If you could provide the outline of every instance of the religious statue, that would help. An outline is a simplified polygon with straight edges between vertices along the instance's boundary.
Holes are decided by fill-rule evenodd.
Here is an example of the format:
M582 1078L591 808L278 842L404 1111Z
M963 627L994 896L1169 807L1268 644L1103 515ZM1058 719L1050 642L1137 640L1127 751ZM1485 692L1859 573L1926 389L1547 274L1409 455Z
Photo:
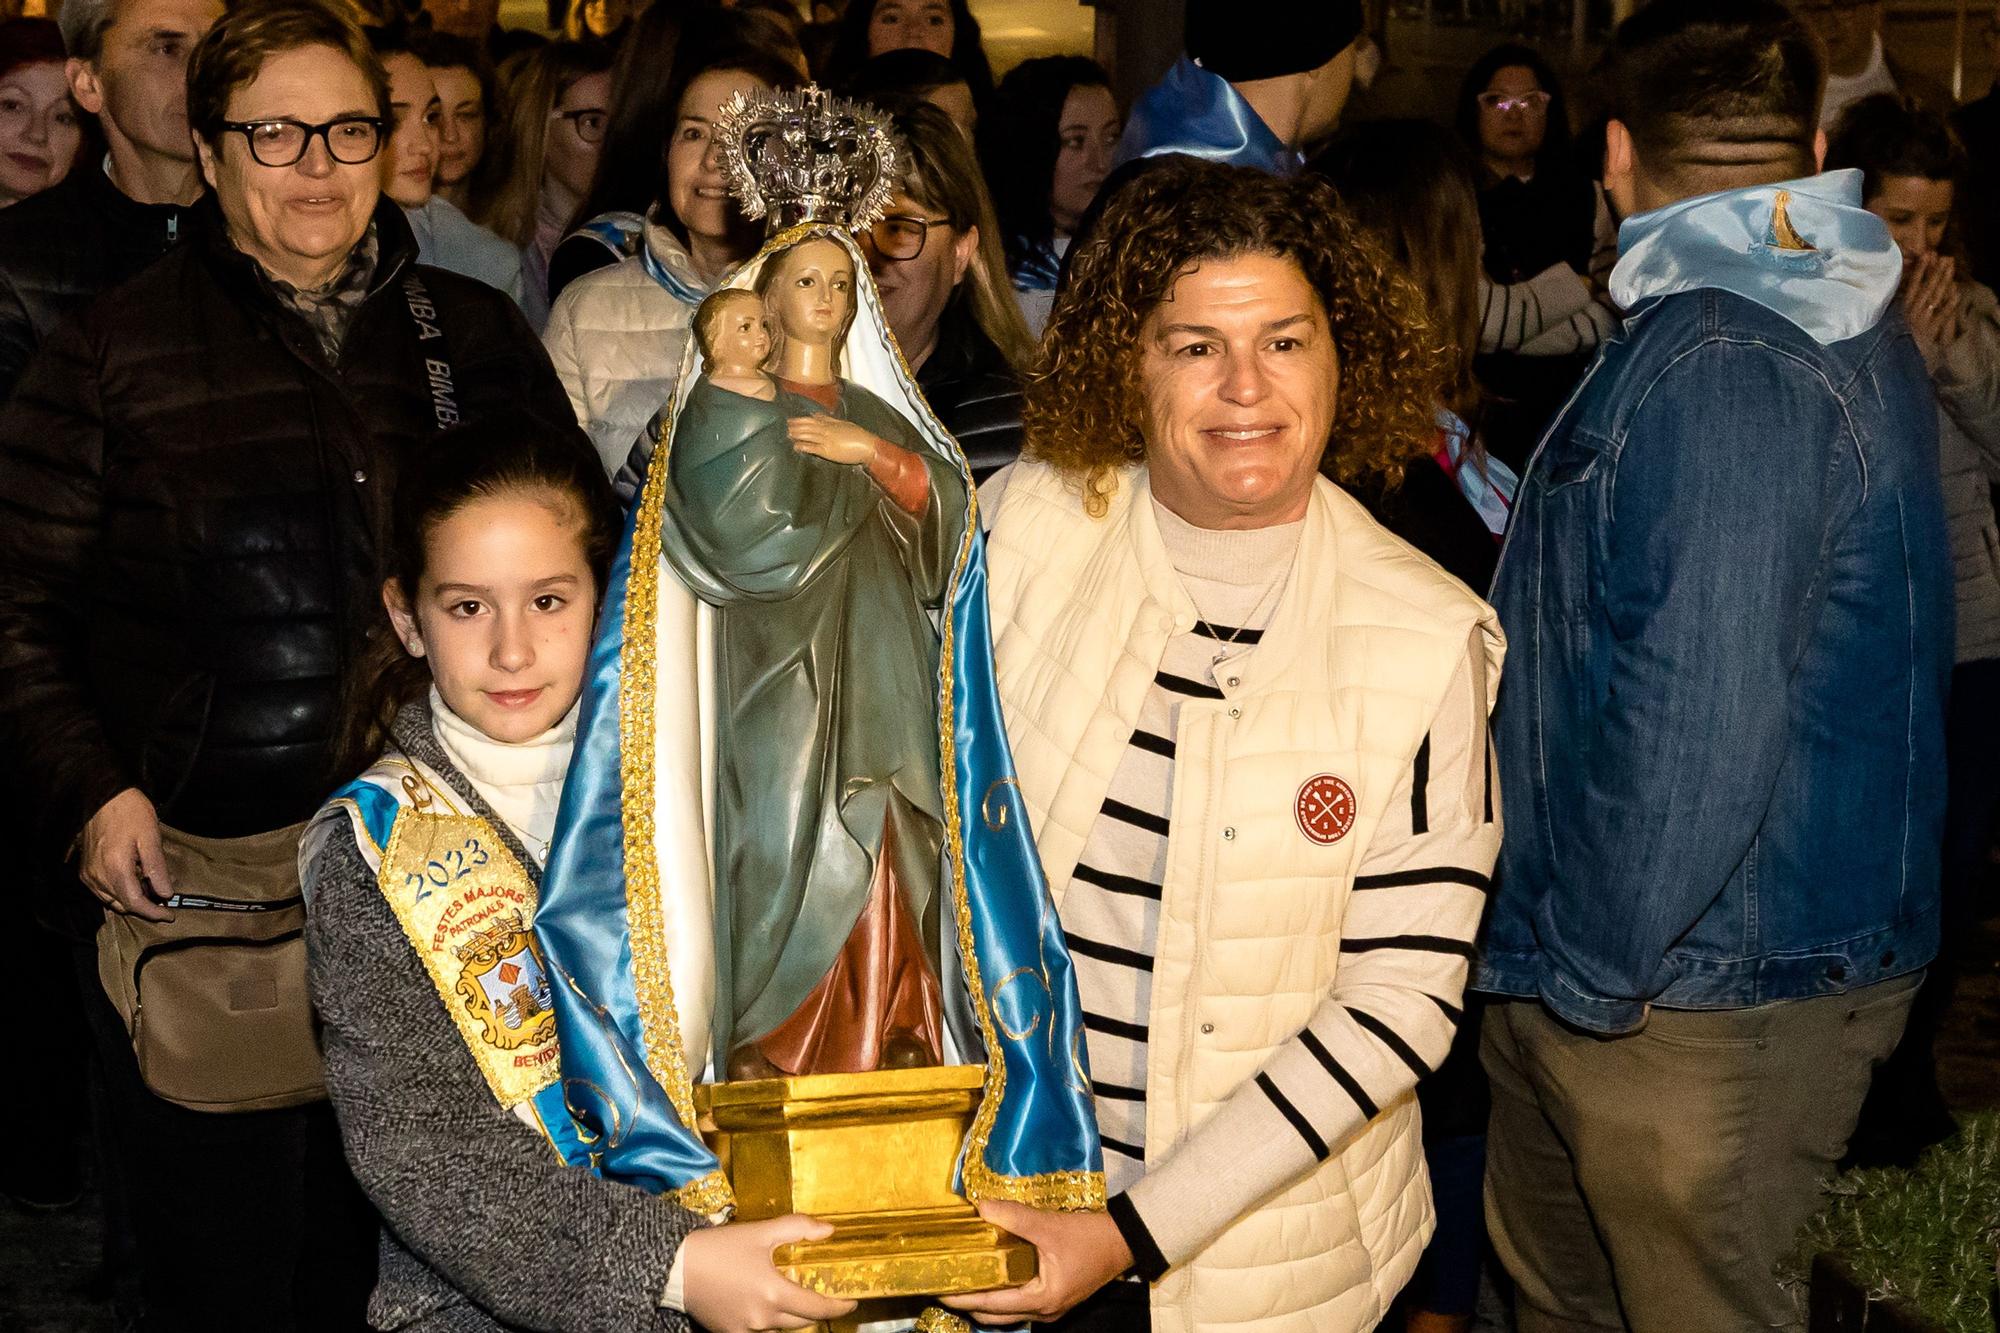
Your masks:
M985 598L985 550L965 457L931 412L897 349L854 232L878 219L897 186L895 142L878 112L811 88L734 99L714 127L733 189L750 218L769 216L771 239L700 307L676 392L651 426L655 448L608 586L536 928L552 978L567 1103L598 1170L708 1211L758 1217L797 1209L837 1219L818 1260L797 1245L799 1280L837 1295L934 1294L1025 1280L1033 1252L977 1219L968 1201L995 1197L1051 1208L1103 1207L1101 1164L1071 966L1022 803L995 690Z
M718 980L712 1026L715 1062L733 1079L938 1065L945 1051L939 977L938 891L945 834L935 696L941 637L935 625L965 534L967 484L954 460L924 446L913 425L875 394L834 374L865 268L837 241L810 236L768 257L756 286L779 338L772 374L743 363L744 291L718 291L696 321L697 343L719 346L676 419L668 448L662 548L676 575L717 613L715 886Z

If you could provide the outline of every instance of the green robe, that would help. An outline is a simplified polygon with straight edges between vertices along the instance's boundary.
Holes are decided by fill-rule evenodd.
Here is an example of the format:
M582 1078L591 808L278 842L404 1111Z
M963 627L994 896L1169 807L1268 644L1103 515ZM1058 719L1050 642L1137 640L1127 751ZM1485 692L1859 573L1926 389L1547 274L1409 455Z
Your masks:
M672 431L662 533L662 553L695 595L717 608L713 688L718 692L714 807L717 980L712 1029L717 1070L741 1043L762 1037L789 1018L831 968L866 903L885 818L896 820L900 875L935 971L939 963L939 883L945 820L939 769L939 635L930 611L942 608L964 533L967 484L892 407L860 385L844 383L838 415L917 455L929 470L930 498L921 518L898 509L861 468L796 453L787 434L789 418L825 412L819 403L783 390L769 403L720 389L703 377L692 389Z

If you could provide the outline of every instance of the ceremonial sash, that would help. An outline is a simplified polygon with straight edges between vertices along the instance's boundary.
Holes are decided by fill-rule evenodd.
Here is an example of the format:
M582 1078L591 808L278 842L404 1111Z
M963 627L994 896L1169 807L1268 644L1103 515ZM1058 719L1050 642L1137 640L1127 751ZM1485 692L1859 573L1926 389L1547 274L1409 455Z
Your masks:
M548 973L532 931L539 895L535 881L488 820L464 808L444 779L420 762L389 756L333 796L306 834L304 861L341 829L343 813L363 857L498 1103L542 1134L565 1163L585 1166L590 1158L563 1099L557 1032Z

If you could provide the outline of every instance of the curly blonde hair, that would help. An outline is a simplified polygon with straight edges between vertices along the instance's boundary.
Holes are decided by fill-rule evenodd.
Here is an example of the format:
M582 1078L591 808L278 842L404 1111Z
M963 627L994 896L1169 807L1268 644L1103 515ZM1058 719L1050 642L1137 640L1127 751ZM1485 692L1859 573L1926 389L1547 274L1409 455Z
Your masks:
M1330 443L1320 469L1336 481L1399 480L1404 463L1434 450L1446 374L1444 347L1425 319L1423 295L1372 237L1342 210L1331 186L1317 178L1280 179L1264 172L1177 157L1149 167L1114 195L1087 240L1071 254L1068 281L1058 295L1042 339L1039 362L1027 383L1024 417L1026 455L1048 462L1083 487L1090 513L1105 513L1120 471L1145 460L1143 397L1139 380L1143 326L1187 268L1204 260L1271 254L1296 260L1325 307L1339 360L1340 385Z

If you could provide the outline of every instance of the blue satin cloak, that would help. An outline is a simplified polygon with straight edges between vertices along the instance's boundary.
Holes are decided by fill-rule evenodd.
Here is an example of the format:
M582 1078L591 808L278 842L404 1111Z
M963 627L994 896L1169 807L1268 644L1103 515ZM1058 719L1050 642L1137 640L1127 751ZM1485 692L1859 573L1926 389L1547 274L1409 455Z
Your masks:
M1250 105L1225 79L1204 69L1184 55L1159 82L1136 100L1113 156L1112 170L1138 158L1181 154L1233 165L1252 167L1281 176L1295 176L1303 167L1303 156L1278 138Z
M657 1193L679 1191L720 1171L715 1155L686 1126L664 1087L648 1069L633 973L625 886L620 698L626 603L638 506L633 507L608 578L596 640L587 663L575 745L542 886L534 929L551 979L561 1055L563 1096L592 1163L604 1174Z

